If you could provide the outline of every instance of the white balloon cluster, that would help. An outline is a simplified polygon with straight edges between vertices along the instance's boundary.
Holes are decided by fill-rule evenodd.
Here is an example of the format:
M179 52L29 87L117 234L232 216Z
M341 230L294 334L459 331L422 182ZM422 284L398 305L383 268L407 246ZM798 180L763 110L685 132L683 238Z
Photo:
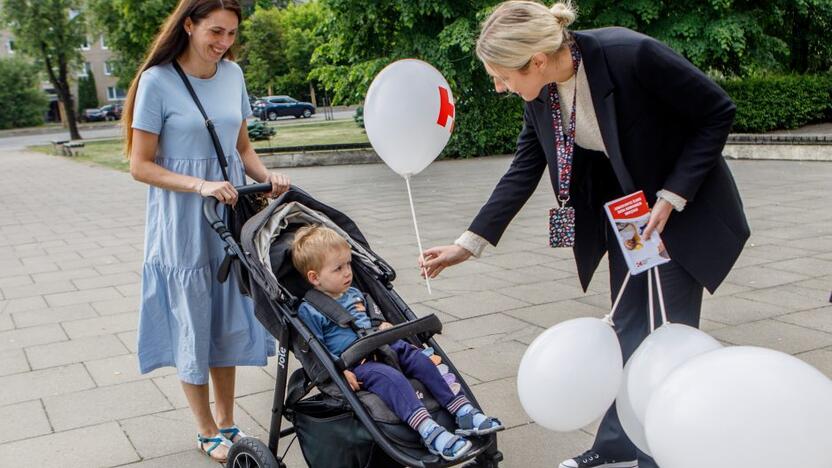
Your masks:
M745 346L724 347L705 332L686 325L667 322L648 336L633 354L622 371L620 349L616 334L608 324L598 319L584 318L560 323L544 332L532 342L521 360L517 380L519 398L526 413L540 425L555 431L574 431L600 418L615 399L617 414L627 435L640 450L652 456L661 468L736 468L740 467L773 468L796 466L803 468L832 468L832 380L798 358L770 349Z

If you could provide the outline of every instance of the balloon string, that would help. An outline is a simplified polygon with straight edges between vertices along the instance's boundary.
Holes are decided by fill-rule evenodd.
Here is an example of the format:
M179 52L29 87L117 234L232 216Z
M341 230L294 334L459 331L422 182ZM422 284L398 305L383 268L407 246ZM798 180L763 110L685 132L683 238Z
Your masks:
M653 270L654 270L656 282L658 299L659 303L662 320L663 324L669 323L666 311L661 283L660 276L659 266L655 266Z
M651 334L655 329L654 309L653 298L653 291L652 272L648 271L648 305L650 329Z
M619 303L622 297L627 285L631 275L629 271L628 271L624 279L620 288L617 296L612 306L610 313L605 316L603 320L611 326L614 326L613 318Z
M419 252L419 258L422 265L422 272L424 273L428 294L432 295L429 278L425 265L425 259L423 254L423 250L418 226L416 216L412 193L410 182L410 173L404 176L406 183L411 211L414 226L416 235Z

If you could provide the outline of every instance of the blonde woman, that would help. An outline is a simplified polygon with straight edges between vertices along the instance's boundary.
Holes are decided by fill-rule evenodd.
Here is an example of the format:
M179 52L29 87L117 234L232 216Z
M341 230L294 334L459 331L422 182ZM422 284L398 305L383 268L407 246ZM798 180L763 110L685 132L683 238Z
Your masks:
M425 250L425 270L431 278L450 266L480 255L487 244L496 245L506 228L536 188L548 165L554 193L564 208L552 224L559 243L573 246L580 284L585 291L603 255L608 254L612 297L616 296L628 269L602 208L605 202L642 189L653 209L643 237L659 231L672 261L659 268L668 311L673 321L698 327L703 287L713 292L732 268L750 234L736 185L721 155L736 109L724 91L693 65L656 40L622 27L570 32L568 28L577 15L570 3L558 3L550 8L535 2L513 1L500 4L483 25L476 51L498 92L513 92L525 101L524 126L519 136L514 160L466 232L453 244ZM613 405L605 415L591 449L560 464L560 468L651 468L656 463L638 450L625 436ZM631 278L617 311L616 328L626 360L648 333L646 274Z
M246 120L251 111L241 69L230 59L242 15L237 0L182 0L162 28L129 91L125 109L126 152L130 157L130 169L134 179L148 184L146 233L138 337L138 359L142 374L163 366L174 366L197 424L197 447L214 460L225 462L231 443L244 436L234 422L235 367L242 365L263 366L274 352L274 342L254 316L251 301L239 292L235 276L221 284L214 278L225 254L218 238L202 218L202 197L212 197L232 206L238 197L233 185L243 184L247 175L260 182L272 182L273 197L289 189L288 177L268 171L255 153L248 139ZM225 180L205 122L173 64L177 63L184 71L215 128L227 160L229 182ZM210 412L208 378L213 382L216 416Z

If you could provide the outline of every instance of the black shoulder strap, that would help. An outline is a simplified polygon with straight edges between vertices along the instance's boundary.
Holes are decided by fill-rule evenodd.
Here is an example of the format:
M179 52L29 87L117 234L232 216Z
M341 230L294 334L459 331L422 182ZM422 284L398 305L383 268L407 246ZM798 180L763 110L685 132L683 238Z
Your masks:
M360 330L354 317L342 306L336 301L330 297L314 288L310 288L303 298L318 310L322 314L342 328L350 328L356 331Z
M189 80L184 72L178 63L175 59L170 62L184 83L189 93L199 110L204 119L206 127L210 135L218 160L220 164L222 173L225 180L229 181L226 168L228 164L225 156L213 123L208 117Z

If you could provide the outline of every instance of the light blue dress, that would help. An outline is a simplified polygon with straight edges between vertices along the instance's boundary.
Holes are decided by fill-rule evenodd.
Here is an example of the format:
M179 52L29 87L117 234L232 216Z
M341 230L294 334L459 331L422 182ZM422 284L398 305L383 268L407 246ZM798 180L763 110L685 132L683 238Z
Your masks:
M252 301L239 293L237 279L233 274L221 285L215 276L224 256L223 244L204 219L202 213L202 198L199 194L174 192L150 186L147 198L145 243L138 339L138 355L140 371L146 373L163 366L176 366L181 381L199 385L208 383L208 368L246 365L263 366L274 352L274 341L254 316ZM216 154L203 119L180 77L169 63L152 67L142 73L137 90L132 128L159 134L156 162L168 170L213 181L223 180ZM244 167L236 148L238 133L244 120L251 112L242 71L236 63L222 60L214 76L207 79L189 78L208 116L212 119L228 161L228 176L235 186L245 181Z

